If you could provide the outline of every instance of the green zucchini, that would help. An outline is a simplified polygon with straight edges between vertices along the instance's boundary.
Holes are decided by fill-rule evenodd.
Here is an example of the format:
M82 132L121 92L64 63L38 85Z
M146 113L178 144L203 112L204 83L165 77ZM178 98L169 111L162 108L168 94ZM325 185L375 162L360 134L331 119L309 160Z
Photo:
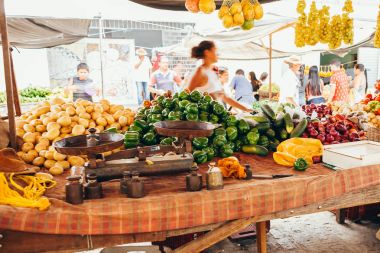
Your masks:
M279 134L278 134L280 139L283 140L289 139L288 138L288 134L286 130L285 129L281 129L279 132Z
M261 108L263 112L266 116L272 120L275 120L276 118L275 112L272 109L269 105L265 104L261 106Z
M268 129L265 134L266 134L267 137L271 139L275 138L275 131L272 129Z
M284 123L284 114L282 113L278 113L275 120L274 119L273 125L276 126L274 127L278 129L282 127Z
M294 128L294 125L289 113L285 113L284 117L285 127L286 130L289 135L293 130Z
M304 132L307 126L308 121L305 118L301 120L291 133L290 136L292 138L296 137L300 137Z
M267 117L261 116L252 116L249 118L257 122L258 123L270 123L269 119Z
M268 155L269 151L265 147L258 145L244 145L242 148L242 150L244 153L253 154L261 156L265 156Z
M258 124L254 127L258 129L260 133L264 133L265 132L269 129L270 129L270 123L260 123Z

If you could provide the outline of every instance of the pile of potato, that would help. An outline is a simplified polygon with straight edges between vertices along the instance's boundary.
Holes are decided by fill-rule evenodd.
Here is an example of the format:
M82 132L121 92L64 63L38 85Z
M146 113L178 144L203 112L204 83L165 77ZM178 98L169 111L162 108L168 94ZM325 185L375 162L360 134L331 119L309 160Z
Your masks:
M59 153L52 148L52 143L66 137L88 134L88 128L96 128L97 132L101 132L109 128L114 127L123 132L127 131L129 126L133 123L135 113L121 105L112 105L108 100L102 100L98 103L94 103L84 100L78 100L75 102L66 102L60 98L55 98L50 101L43 102L16 120L16 128L17 136L23 139L23 143L21 149L18 153L19 157L27 163L46 168L54 175L61 174L64 170L74 166L82 166L85 162L86 156L67 156Z

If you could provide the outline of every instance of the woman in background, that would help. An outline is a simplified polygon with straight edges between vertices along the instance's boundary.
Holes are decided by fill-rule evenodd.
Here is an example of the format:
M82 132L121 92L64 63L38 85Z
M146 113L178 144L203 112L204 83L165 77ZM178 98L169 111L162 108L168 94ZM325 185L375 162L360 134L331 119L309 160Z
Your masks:
M97 90L96 90L92 79L89 78L89 68L87 64L85 63L80 63L77 67L77 76L70 79L69 84L66 90L73 93L73 101L75 101L80 98L86 100L93 102L93 96L96 94Z
M225 103L235 108L245 111L249 112L254 111L246 107L235 100L226 95L219 79L218 74L214 70L214 65L217 61L217 56L215 44L211 41L203 41L197 46L192 48L191 54L192 58L200 59L203 61L201 66L198 67L188 86L189 91L197 90L203 93L206 92L216 100L220 100Z
M323 94L323 90L324 84L322 80L319 75L319 70L317 66L312 66L309 70L309 75L306 86L306 94L307 104L318 104L325 103L325 100L322 95Z
M255 101L259 101L259 98L258 91L262 84L260 80L257 79L255 72L251 71L250 73L249 71L249 79L251 83L253 90L254 98L257 100Z
M354 70L355 76L352 85L354 96L354 103L358 103L364 98L368 88L367 73L367 72L363 64L357 64L354 66Z

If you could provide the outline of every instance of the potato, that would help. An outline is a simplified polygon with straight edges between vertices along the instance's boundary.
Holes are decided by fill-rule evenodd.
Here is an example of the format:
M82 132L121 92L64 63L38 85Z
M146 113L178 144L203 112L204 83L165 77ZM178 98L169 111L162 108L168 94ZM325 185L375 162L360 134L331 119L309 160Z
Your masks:
M26 132L25 133L24 129L20 128L16 128L16 135L19 137L23 137L23 136Z
M35 146L31 143L27 142L25 144L24 142L21 148L22 151L27 153L29 151L33 149L34 147Z
M127 126L125 126L121 128L121 131L124 132L128 131L129 127Z
M52 99L51 99L50 103L53 105L61 105L65 103L65 101L61 98L56 97Z
M49 117L45 118L43 120L43 125L47 126L49 124L47 123L54 122L52 121L54 120Z
M61 134L66 134L71 133L72 129L72 127L70 126L65 126L60 129Z
M57 165L57 164L63 168L65 170L69 169L70 167L70 163L67 161L59 161L55 164Z
M106 119L102 117L100 117L96 119L96 124L97 122L98 126L103 126L103 127L107 126L107 122L108 123Z
M54 113L58 113L62 111L61 107L58 105L53 105L52 107L51 105L50 111Z
M78 102L81 106L86 107L92 105L92 102L91 102L87 100L81 100Z
M55 151L50 151L50 150L45 153L45 158L49 160L54 160L54 152L57 152Z
M66 111L62 111L58 113L59 118L66 117L70 117L70 116Z
M45 160L44 165L45 168L49 169L53 167L55 165L56 161L52 160ZM62 169L63 171L63 168Z
M38 143L34 148L38 153L42 150L46 150L47 148L47 146L42 143Z
M48 151L46 150L42 150L40 151L39 152L39 156L45 158L46 154Z
M53 146L49 146L48 151L52 151L55 152L56 151L54 147Z
M24 153L21 158L21 159L27 163L32 163L32 161L36 158L32 155L27 153Z
M28 124L28 122L24 120L17 120L16 123L16 127L19 128L23 128L24 125Z
M49 131L53 129L55 129L59 130L61 127L61 125L59 123L55 122L52 122L48 123L47 127L47 131Z
M33 145L36 141L36 135L33 133L28 133L28 132L24 134L23 137L23 141L26 142L33 143Z
M40 105L41 106L45 107L49 107L49 109L51 105L49 101L42 101Z
M55 128L54 128L50 130L46 133L45 137L52 141L53 140L59 136L60 134L60 130Z
M37 157L38 157L38 152L37 151L33 149L34 150L30 150L26 153L29 155L35 157L33 159Z
M42 124L43 125L37 125L36 127L36 131L40 133L43 133L47 131L47 127L46 126Z
M26 154L26 153L22 151L19 151L16 153L19 158L22 158L23 155Z
M97 130L96 132L99 133L104 131L104 126L101 126L99 125L95 127Z
M96 104L94 107L94 112L100 113L100 114L104 112L104 110L101 104Z
M24 121L25 120L27 119L28 115L21 115L19 119Z
M78 118L81 118L89 120L91 119L91 115L89 113L85 112L84 113L80 113L78 116L80 117Z
M110 128L114 127L118 130L122 129L121 128L121 125L119 123L115 122L116 123L112 123L110 126Z
M35 119L31 121L30 124L31 125L37 127L35 126L42 125L43 124L42 120L38 119Z
M44 164L45 160L45 158L41 157L36 157L32 162L33 165L38 166L42 166Z
M86 130L89 126L89 121L86 119L80 118L78 122L80 126L81 125L85 127L83 128L86 128Z
M98 102L101 104L111 105L110 104L110 102L106 99L102 99Z
M60 117L57 121L57 123L61 125L62 126L70 126L71 124L71 118L68 116L62 116L64 117Z
M112 115L115 121L118 121L121 116L123 116L123 110L119 110L117 111Z
M59 114L55 112L52 112L52 114L51 112L49 116L52 121L56 121L59 117Z
M93 112L94 112L94 106L92 105L88 105L90 106L86 106L86 112L90 114Z
M68 116L72 116L76 115L76 111L74 107L70 106L71 107L67 107L66 110L66 112L70 115Z
M34 115L37 116L37 117L47 113L50 112L50 106L43 106L41 107L40 107L34 111Z
M121 127L123 127L127 125L128 121L127 117L124 116L120 116L118 119L118 121Z
M45 137L41 137L38 142L39 143L44 145L48 147L50 144L49 139Z
M76 114L79 115L82 113L85 113L86 111L85 107L81 106L78 106L76 109Z
M87 127L91 128L95 128L96 126L96 122L94 121L90 121L89 124L89 126Z
M30 116L26 119L27 122L31 122L31 121L36 119L39 117L37 116L32 116L34 115Z
M101 114L103 113L97 112L93 112L91 115L93 120L95 120L103 115Z
M83 166L85 164L85 160L81 157L77 156L71 156L68 158L68 162L69 162L71 166Z
M58 161L62 161L66 159L66 155L60 153L59 154L56 150L53 155L54 159L54 160Z
M117 111L125 109L124 108L124 106L120 105L112 105L110 108L110 114L115 114Z
M36 130L34 126L30 124L25 124L23 127L23 128L25 131L26 132L34 133Z
M72 130L72 133L75 137L76 135L80 135L84 134L86 129L85 128L83 125L77 125L75 126L74 126Z
M113 124L115 121L113 117L111 115L107 114L105 115L104 116L104 117L106 120L108 124L109 125Z
M110 106L109 104L101 104L101 105L103 108L103 112L109 112Z

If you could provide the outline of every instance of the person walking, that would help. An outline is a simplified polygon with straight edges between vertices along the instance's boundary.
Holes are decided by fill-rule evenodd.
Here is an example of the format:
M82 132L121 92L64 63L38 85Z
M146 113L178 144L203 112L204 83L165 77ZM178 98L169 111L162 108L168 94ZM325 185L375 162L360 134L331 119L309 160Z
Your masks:
M74 102L78 99L82 99L87 100L92 102L93 100L93 96L97 93L97 89L95 87L93 80L89 78L89 68L87 64L85 63L80 63L77 67L77 76L74 77L69 80L69 84L67 88L66 87L66 92L72 92L73 100Z
M134 62L134 79L136 83L137 89L138 106L142 104L144 100L150 100L150 96L148 88L148 84L151 71L152 67L152 65L148 57L146 56L147 54L146 50L142 48L138 48L136 52L137 57Z
M279 102L282 103L290 103L296 106L300 105L299 104L299 94L300 80L298 76L299 74L299 70L302 64L300 58L297 56L291 56L285 60L284 63L288 64L288 69L284 74L281 79L279 87L280 87L280 91Z
M244 75L244 71L242 69L238 69L235 73L235 75L231 82L230 87L231 89L235 91L235 99L240 102L249 106L252 106L253 102L255 102L255 100L253 96L253 89L251 84L248 80Z
M235 108L248 112L252 112L253 110L248 108L235 100L227 96L224 91L220 81L216 72L214 71L213 66L218 60L217 55L217 50L213 41L203 41L197 46L192 48L191 54L192 58L195 58L203 61L201 66L197 68L195 73L192 78L188 87L189 91L197 90L201 92L206 92L216 100L220 100L225 103Z
M169 91L170 91L173 95L177 90L175 86L180 86L182 80L181 79L177 74L175 71L169 69L169 59L166 57L161 57L159 65L159 69L152 74L150 82L149 90L150 92L155 94L156 95L162 95L165 93Z
M249 71L249 76L248 76L251 83L254 95L255 100L258 101L259 101L259 96L258 91L260 88L262 84L262 82L261 81L257 79L255 72L251 71L250 73Z
M341 64L340 60L336 59L335 59L331 61L330 65L332 73L333 73L330 79L330 92L328 102L344 102L348 103L349 101L349 79L344 70L345 69L341 69Z
M309 70L309 74L308 79L306 85L306 94L307 104L318 104L325 103L325 99L323 97L323 89L324 85L323 81L320 77L319 74L319 70L317 66L311 66Z
M357 64L354 66L354 70L355 76L352 85L354 96L354 103L358 103L364 98L368 88L367 73L367 72L363 64Z

